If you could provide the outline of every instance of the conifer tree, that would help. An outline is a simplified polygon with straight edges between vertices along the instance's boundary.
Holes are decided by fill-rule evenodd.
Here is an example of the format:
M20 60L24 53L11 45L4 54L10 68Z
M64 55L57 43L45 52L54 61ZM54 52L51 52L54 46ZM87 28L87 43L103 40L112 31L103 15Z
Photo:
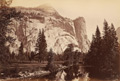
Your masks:
M38 56L39 62L40 62L45 59L47 51L47 49L46 51L47 46L44 33L44 30L41 31L40 29L39 32L38 37L36 45L36 50L38 54Z
M103 50L104 50L102 54L104 54L104 57L103 62L104 60L102 71L107 77L114 78L118 77L119 73L120 75L119 66L119 54L120 56L119 46L116 35L116 32L113 24L112 23L110 28L109 26L108 35L106 35L107 37L104 36L103 40L103 44L105 44L103 48Z
M111 48L111 36L110 32L111 34L110 27L108 25L107 21L104 21L104 34L103 32L104 35L102 41L102 45L103 43L102 48L102 55L103 59L102 62L103 60L103 65L101 67L101 73L103 73L105 77L111 77L108 75L113 74L111 72L113 71L110 71L110 69L112 66L111 59L112 61Z
M120 58L118 57L120 57L120 53L119 46L116 35L116 32L113 24L111 24L111 27L109 27L107 21L104 21L104 31L103 36L101 39L100 33L98 28L96 29L96 33L93 37L93 38L90 49L87 55L86 54L85 63L86 65L90 65L92 67L87 68L87 70L90 74L91 75L95 77L104 78L110 78L115 79L113 78L118 78L120 74L120 69L119 62Z
M40 40L42 40L41 31L40 29L39 32L38 37L36 45L36 50L38 57L38 61L40 62L42 57L41 56L41 45L42 41Z
M119 59L120 55L120 52L119 47L118 38L117 38L115 29L113 24L111 24L111 38L112 42L111 40L112 45L111 43L112 49L111 47L111 52L113 55L113 63L114 61L113 65L114 63L113 68L113 73L114 71L113 76L114 74L116 78L116 74L118 77L120 74L120 62L119 64L120 57Z
M43 61L46 60L47 56L47 45L45 37L44 29L42 29L42 42L41 46L43 47L41 47L42 53L42 59Z
M99 30L98 25L96 31L95 35L93 35L93 37L89 52L88 53L86 56L85 61L85 65L89 66L89 68L87 68L87 71L91 73L90 74L94 75L95 77L97 73L99 73L100 57L101 58L100 54L101 48L101 34Z

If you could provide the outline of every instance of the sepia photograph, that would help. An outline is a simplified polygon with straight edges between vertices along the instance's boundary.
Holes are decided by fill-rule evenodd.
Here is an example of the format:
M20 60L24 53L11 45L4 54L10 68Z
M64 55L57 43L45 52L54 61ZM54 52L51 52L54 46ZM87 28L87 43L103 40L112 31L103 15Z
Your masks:
M120 0L0 0L0 81L120 81Z

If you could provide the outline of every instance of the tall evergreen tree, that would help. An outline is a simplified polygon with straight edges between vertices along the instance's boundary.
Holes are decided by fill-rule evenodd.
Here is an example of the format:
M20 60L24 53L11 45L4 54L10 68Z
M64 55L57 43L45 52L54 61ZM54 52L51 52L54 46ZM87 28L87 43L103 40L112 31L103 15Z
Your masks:
M113 24L111 24L111 27L109 29L109 37L108 35L109 39L108 37L107 42L105 40L104 42L108 43L108 48L105 48L109 50L110 51L106 51L105 57L104 62L105 60L104 64L105 62L104 67L105 65L104 69L106 69L105 73L106 71L106 75L108 75L108 77L114 78L118 77L119 73L120 75L119 67L120 69L119 64L119 57L120 53L119 46L116 35L116 32Z
M47 48L46 40L45 39L44 30L41 31L40 29L39 31L38 37L36 45L36 50L38 54L37 54L39 59L39 63L40 62L45 59L47 51L46 47Z
M47 56L47 45L45 37L44 29L42 29L42 43L41 44L42 48L41 46L42 50L41 48L42 52L42 56L43 60L42 58L43 61L46 60Z
M101 73L103 73L105 77L111 77L113 74L112 68L114 64L113 64L112 60L113 62L113 56L114 54L110 52L113 50L111 50L113 46L112 44L113 44L112 32L109 26L108 25L107 21L104 21L104 34L102 44L103 44L102 49L103 62L104 62L102 66L101 67Z
M101 55L100 57L101 45L101 34L99 30L98 25L96 31L95 35L93 35L93 37L89 52L88 53L86 56L85 61L85 65L89 66L89 68L87 68L87 72L88 71L91 73L89 74L93 74L95 77L98 72L99 74L99 66L101 62L100 63L100 59Z
M118 39L116 35L116 32L113 24L111 24L112 38L113 39L113 42L112 43L113 43L113 46L112 49L111 49L113 54L114 54L113 59L114 59L114 67L113 67L114 68L114 73L115 73L115 75L119 75L120 76L120 63L119 60L120 60L120 50L119 50L119 43L118 43ZM115 67L115 68L114 67Z
M41 34L42 36L41 31L40 29L39 32L38 37L36 45L36 50L38 57L38 61L42 60L41 59L41 44L42 40L41 42L42 38Z
M96 33L94 37L93 35L93 38L90 49L87 55L86 56L85 63L86 65L90 65L92 67L87 68L87 71L91 72L90 73L90 75L101 78L118 78L120 74L120 69L119 62L120 58L119 60L120 54L119 45L117 40L115 28L114 27L112 23L111 27L109 27L107 21L104 21L104 31L103 36L101 39L100 33L98 28L96 29Z

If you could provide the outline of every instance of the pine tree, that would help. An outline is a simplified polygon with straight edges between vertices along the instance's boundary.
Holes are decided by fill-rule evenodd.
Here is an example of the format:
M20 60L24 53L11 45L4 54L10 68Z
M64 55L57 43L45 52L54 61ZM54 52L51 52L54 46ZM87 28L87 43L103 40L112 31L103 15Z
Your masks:
M47 51L47 49L46 51L47 46L44 33L44 30L41 31L40 29L39 32L38 37L36 45L36 50L38 53L39 62L40 62L45 59Z
M115 75L119 75L120 77L120 61L119 63L120 57L120 53L119 46L118 39L116 35L116 32L114 27L112 23L111 27L113 30L112 29L113 34L112 34L114 42L114 46L113 44L114 47L112 49L113 52L115 57L114 60L115 60L114 65L115 68L114 69Z
M112 23L109 31L110 36L109 37L109 44L110 46L108 54L105 55L107 55L106 58L107 59L106 63L107 67L107 71L105 72L108 72L109 76L109 77L114 78L118 78L118 75L120 75L119 67L120 69L119 64L119 58L120 54L119 45L117 40L118 38L116 36L116 32L113 24ZM109 70L111 71L108 71Z
M119 62L120 58L119 60L120 54L119 45L117 40L115 28L114 27L112 23L111 26L112 27L109 27L107 21L104 21L104 30L103 37L101 38L99 29L98 28L97 26L96 33L93 37L93 38L90 49L87 55L86 54L85 63L86 65L90 65L92 67L87 68L87 71L90 72L90 75L95 76L93 77L106 78L110 78L115 79L113 78L118 78L120 74L120 69Z
M39 60L38 61L42 60L41 59L41 54L40 56L41 52L41 41L42 43L41 39L42 40L41 36L42 38L41 34L41 30L39 30L38 38L37 41L36 46L36 50L38 57Z
M102 44L102 52L103 60L102 58L103 64L101 67L101 73L105 74L104 75L104 77L111 77L112 72L111 68L112 69L111 67L113 66L112 59L113 61L112 57L111 48L112 44L111 37L111 30L109 26L108 25L107 21L104 21L104 34L102 42L103 46Z
M45 37L44 29L42 29L42 42L41 46L42 46L41 48L42 52L42 56L43 60L42 58L43 61L46 60L47 56L47 45Z
M95 37L96 35L95 40L95 50L93 50L97 53L95 53L95 57L93 58L97 59L95 61L95 66L98 73L100 73L100 68L102 64L102 60L103 56L101 54L102 42L101 35L98 25L96 31Z
M89 72L91 73L89 74L93 74L91 75L96 76L97 73L99 73L99 67L101 63L100 58L101 58L100 54L101 48L101 34L99 30L98 25L96 31L95 35L93 35L93 37L89 52L88 53L86 56L85 61L85 65L90 67L87 68L88 73Z

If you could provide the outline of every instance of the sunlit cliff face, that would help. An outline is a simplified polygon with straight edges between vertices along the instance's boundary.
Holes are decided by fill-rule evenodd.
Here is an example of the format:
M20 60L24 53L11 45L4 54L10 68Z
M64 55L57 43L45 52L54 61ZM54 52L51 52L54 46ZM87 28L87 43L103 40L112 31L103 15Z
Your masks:
M66 18L60 15L53 7L46 5L42 5L34 8L16 7L16 10L21 12L21 13L25 15L21 18L21 20L12 19L12 24L8 26L12 32L6 34L9 36L15 39L16 40L12 42L14 43L7 44L9 43L5 44L8 45L10 48L11 54L13 51L16 55L18 52L17 52L20 46L21 41L22 42L24 46L24 51L29 53L33 51L35 51L36 43L38 37L39 29L41 30L44 29L44 32L47 45L47 50L52 49L57 54L62 54L68 46L69 44L73 44L75 48L74 51L77 50L84 53L88 51L90 43L87 37L86 28L86 23L84 17L77 17L77 18L73 20L69 18Z
M34 7L38 6L42 4L47 4L45 3L52 5L62 16L74 19L79 16L81 16L85 18L86 20L87 31L89 39L91 40L91 37L94 32L96 28L96 26L97 24L100 28L102 32L103 26L103 22L105 18L109 23L113 23L114 24L116 28L120 26L120 0L28 0L30 1L26 0L13 0L13 2L11 6L19 6L30 7Z

